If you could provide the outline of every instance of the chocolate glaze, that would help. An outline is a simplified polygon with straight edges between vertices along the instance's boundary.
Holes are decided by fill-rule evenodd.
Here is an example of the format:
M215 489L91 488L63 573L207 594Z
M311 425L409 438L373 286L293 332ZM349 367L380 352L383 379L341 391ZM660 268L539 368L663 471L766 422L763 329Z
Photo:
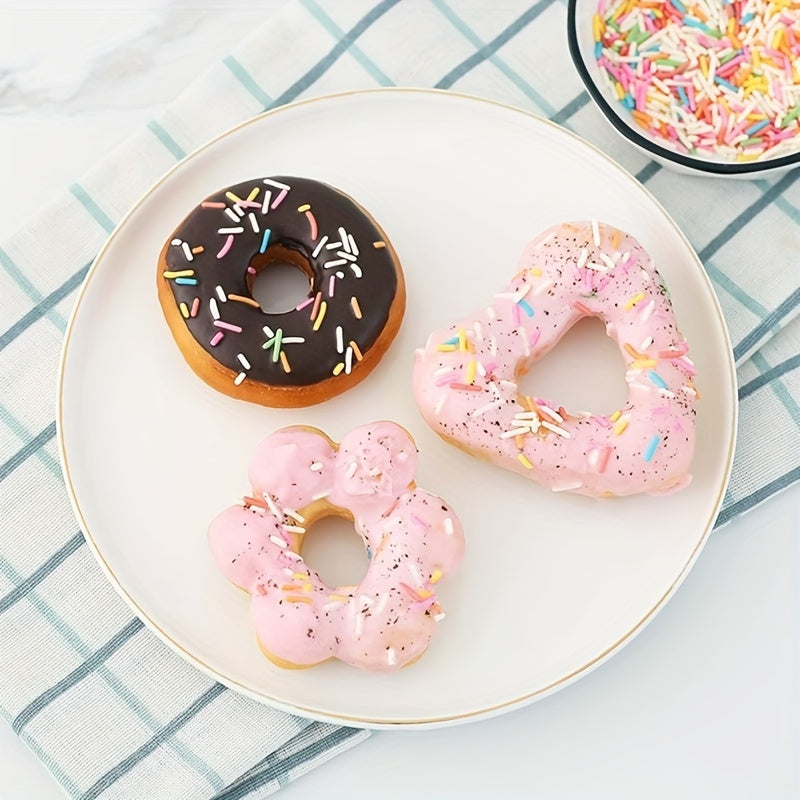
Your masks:
M250 180L224 189L203 200L176 229L165 246L167 271L193 270L197 285L183 285L159 274L159 280L168 280L177 308L182 302L189 311L199 297L198 315L183 320L196 341L214 359L234 373L246 373L245 380L283 386L308 386L329 378L338 364L344 364L349 341L354 341L363 356L374 345L386 325L398 286L398 274L391 247L374 245L386 241L384 233L351 198L332 187L310 179L280 176ZM310 274L309 299L320 293L328 308L317 331L312 320L313 302L298 310L273 313L237 300L220 301L217 286L226 294L250 298L253 275L247 267L260 271L276 260L291 261ZM304 343L287 343L281 347L292 370L288 374L273 348L261 347L271 338L263 331L265 325L285 338L303 337ZM340 252L352 256L350 243L330 249L326 245L341 242L340 227L353 238L358 252L354 261L336 254ZM222 322L243 328L240 334L215 325L210 300L215 299ZM218 230L238 229L229 248L221 258L217 257L231 235ZM231 199L232 195L245 201L257 187L259 191L250 205ZM336 330L341 325L344 352L338 352ZM338 273L344 276L336 279L332 298L329 293L330 275ZM363 318L357 319L350 298L356 297ZM266 228L271 231L265 253L260 254ZM189 260L183 242L191 249L204 248ZM263 213L264 193L271 192L269 209ZM209 343L220 331L224 334L215 347ZM317 225L316 238L312 238L313 226L309 212ZM225 208L203 206L209 203L225 203ZM358 369L358 360L352 353L352 370ZM327 243L319 248L320 240L327 236ZM346 261L330 267L330 261ZM240 353L251 368L244 367ZM290 187L285 194L279 185Z

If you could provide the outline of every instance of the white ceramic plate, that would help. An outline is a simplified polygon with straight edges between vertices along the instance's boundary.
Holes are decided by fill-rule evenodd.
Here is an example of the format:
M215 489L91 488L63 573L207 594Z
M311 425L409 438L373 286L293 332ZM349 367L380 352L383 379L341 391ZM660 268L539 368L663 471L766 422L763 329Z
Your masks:
M689 571L710 531L724 492L733 453L736 410L735 376L725 324L708 280L687 241L648 192L605 156L565 130L514 108L453 93L418 90L381 90L324 97L279 109L240 126L178 163L129 213L100 253L87 279L67 334L59 384L59 443L74 506L93 550L117 589L151 628L187 659L227 685L275 706L316 718L371 726L451 724L491 715L531 702L585 674L627 642L655 615ZM409 381L413 354L431 331L484 303L513 273L525 243L543 228L560 221L595 217L634 233L653 254L672 292L680 326L688 337L699 372L699 443L692 486L672 496L599 501L551 492L448 447L425 426L414 405ZM336 440L358 423L390 418L410 429L421 451L418 484L448 499L463 519L469 549L461 571L440 586L446 615L428 652L418 663L393 675L372 675L333 661L309 670L282 671L260 655L248 622L247 598L220 575L206 547L208 521L247 491L247 461L259 441L278 426L301 423L322 427ZM201 198L226 185L268 174L302 175L333 183L367 207L389 234L404 264L409 302L401 333L375 372L357 387L327 403L305 410L274 410L238 402L209 389L188 368L171 339L156 297L155 266L160 248L175 226ZM614 345L589 324L574 332L529 375L541 393L608 413L625 394L622 366Z

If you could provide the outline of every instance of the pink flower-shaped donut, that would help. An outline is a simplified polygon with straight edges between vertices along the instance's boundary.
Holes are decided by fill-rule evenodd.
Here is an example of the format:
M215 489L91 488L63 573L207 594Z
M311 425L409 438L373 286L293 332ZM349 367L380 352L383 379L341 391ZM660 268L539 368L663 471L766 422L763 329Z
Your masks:
M213 555L226 578L251 594L251 618L261 649L278 665L288 667L310 666L334 657L360 668L391 672L417 659L427 648L443 612L435 594L439 580L458 566L464 551L463 531L456 515L442 499L414 486L418 450L406 430L392 422L378 422L352 429L338 446L319 430L299 425L274 431L258 448L248 468L254 495L224 511L211 522L208 535ZM304 533L315 520L333 514L351 518L370 555L369 569L358 586L328 587L300 554Z
M694 448L695 372L686 341L677 328L669 296L647 251L631 236L613 227L593 221L560 224L542 232L525 249L517 273L506 288L479 311L431 335L425 347L417 353L413 377L415 399L427 423L445 439L470 452L534 480L555 491L569 491L597 497L647 492L661 493L687 486ZM610 415L567 412L557 401L520 395L518 380L536 359L547 353L576 321L589 315L604 321L608 335L616 340L627 368L628 403Z

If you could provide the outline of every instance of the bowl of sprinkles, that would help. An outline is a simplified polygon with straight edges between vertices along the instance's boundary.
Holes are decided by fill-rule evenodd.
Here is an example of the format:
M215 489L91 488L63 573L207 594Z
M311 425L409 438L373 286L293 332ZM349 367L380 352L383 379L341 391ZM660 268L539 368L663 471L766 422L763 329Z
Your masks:
M568 0L568 37L571 56L589 93L616 131L661 164L686 172L735 177L751 177L787 170L800 165L800 0Z

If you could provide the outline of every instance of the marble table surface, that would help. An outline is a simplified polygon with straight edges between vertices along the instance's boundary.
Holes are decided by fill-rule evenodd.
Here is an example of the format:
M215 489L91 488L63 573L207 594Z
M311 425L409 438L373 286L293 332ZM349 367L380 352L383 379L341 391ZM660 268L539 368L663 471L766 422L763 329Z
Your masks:
M640 799L645 798L795 798L800 796L800 686L800 487L795 487L713 535L695 568L662 613L619 654L576 684L527 708L486 721L436 731L379 733L280 792L287 799L329 794L357 799L418 794L442 797L484 796L499 790L511 797ZM272 10L274 2L193 3L174 1L107 4L102 0L40 4L0 2L0 241L37 207L43 191L68 185L130 131L152 117L198 74L204 62L221 56ZM66 796L5 723L0 720L0 799L62 800Z

